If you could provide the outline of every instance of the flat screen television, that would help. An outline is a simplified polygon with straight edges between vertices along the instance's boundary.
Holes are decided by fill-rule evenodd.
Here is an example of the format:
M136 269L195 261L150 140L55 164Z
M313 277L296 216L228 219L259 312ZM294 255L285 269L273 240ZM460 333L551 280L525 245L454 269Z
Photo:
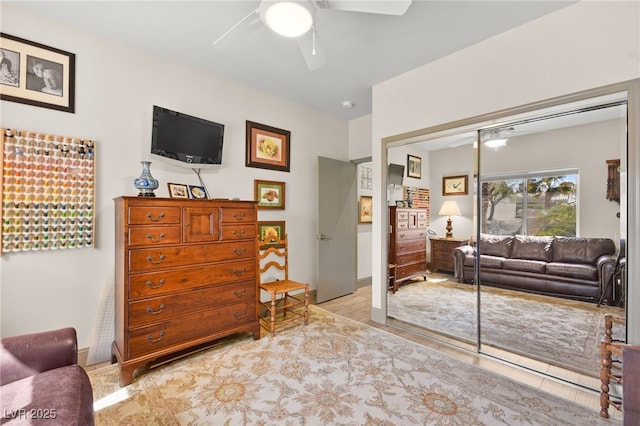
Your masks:
M154 105L153 110L153 120L151 153L192 165L205 164L221 164L224 135L224 125L219 123L196 117Z
M403 179L404 173L404 165L394 164L389 164L388 169L387 184L395 186L402 186Z

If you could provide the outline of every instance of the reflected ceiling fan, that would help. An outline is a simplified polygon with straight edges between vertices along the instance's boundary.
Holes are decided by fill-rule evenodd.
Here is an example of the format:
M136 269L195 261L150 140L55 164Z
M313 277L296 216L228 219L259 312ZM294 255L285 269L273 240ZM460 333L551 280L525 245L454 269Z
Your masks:
M404 14L412 3L412 0L400 0L386 1L374 0L370 1L362 0L261 0L258 7L225 32L212 43L214 47L222 40L239 27L254 25L260 21L273 31L285 37L295 38L307 65L310 70L317 70L326 63L326 57L317 33L318 9L325 9L337 11L359 12L400 16Z

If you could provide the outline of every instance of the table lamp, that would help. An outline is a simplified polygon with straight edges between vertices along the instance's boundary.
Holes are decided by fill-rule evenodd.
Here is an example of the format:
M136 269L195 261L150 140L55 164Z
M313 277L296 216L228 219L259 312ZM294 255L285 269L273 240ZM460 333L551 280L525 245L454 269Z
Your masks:
M458 216L462 214L456 201L445 201L442 206L439 212L439 215L444 216L448 216L446 230L447 232L445 238L453 238L452 228L452 223L451 216Z

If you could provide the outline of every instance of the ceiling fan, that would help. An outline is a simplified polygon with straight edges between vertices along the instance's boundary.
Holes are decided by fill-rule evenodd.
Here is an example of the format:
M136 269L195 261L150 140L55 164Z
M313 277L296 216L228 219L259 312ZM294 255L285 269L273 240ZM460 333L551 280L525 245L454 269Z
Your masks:
M412 3L412 0L374 1L352 0L261 0L258 7L225 32L212 43L214 47L224 38L239 27L246 25L250 26L260 21L273 31L285 37L295 38L307 65L310 70L315 70L323 66L326 62L326 57L317 33L318 9L325 9L339 11L358 12L402 16Z

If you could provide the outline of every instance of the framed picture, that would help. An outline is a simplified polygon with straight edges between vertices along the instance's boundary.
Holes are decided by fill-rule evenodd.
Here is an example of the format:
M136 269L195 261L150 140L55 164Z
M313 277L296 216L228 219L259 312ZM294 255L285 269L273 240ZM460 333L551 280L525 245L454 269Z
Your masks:
M281 210L285 209L285 182L268 181L260 180L254 180L254 200L258 202L258 209L279 209Z
M407 155L407 177L417 178L420 179L421 177L421 171L422 165L421 167L422 162L421 157L411 155Z
M360 199L359 213L358 222L361 223L372 223L372 196L361 196Z
M251 167L290 172L290 131L279 129L269 126L249 121L246 121L246 166Z
M0 32L0 55L2 71L0 75L0 99L15 102L73 113L75 112L75 54Z
M173 183L169 183L167 184L168 186L169 194L171 198L185 198L185 199L189 198L189 191L187 185Z
M207 199L208 197L205 188L201 186L190 185L189 184L188 189L189 198L194 199Z
M457 195L468 195L468 175L462 175L458 176L443 177L443 187L442 191L444 196Z
M277 242L283 240L285 236L285 221L259 221L258 226L259 244L261 249L271 246L277 247L281 247L283 246Z

